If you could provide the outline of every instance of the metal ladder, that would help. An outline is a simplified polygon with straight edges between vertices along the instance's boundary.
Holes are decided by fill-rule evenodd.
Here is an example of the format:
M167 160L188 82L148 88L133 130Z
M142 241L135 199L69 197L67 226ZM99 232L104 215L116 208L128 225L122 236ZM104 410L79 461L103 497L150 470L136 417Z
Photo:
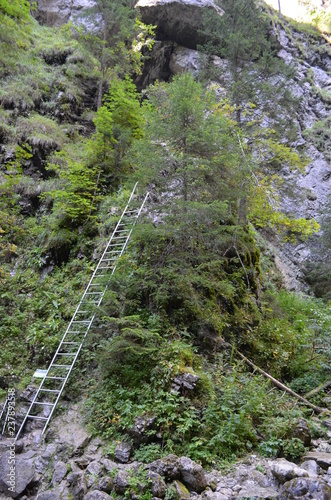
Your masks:
M85 290L49 366L33 400L16 435L16 441L23 429L27 419L34 419L44 422L43 435L49 423L82 347L84 340L90 329L96 314L95 309L100 306L108 286L109 281L117 266L118 259L123 255L136 222L142 211L149 193L146 194L139 208L134 208L132 203L138 182L136 183L132 191L128 202L116 226ZM50 411L49 416L40 416L41 410L46 405Z

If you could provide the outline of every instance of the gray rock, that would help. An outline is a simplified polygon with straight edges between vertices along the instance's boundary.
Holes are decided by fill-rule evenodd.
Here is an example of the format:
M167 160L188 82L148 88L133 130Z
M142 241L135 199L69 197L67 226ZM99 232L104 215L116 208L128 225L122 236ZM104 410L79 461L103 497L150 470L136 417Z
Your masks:
M149 470L156 472L167 480L172 480L179 479L180 475L180 469L179 471L180 463L178 457L171 454L166 457L155 461L149 464Z
M100 463L98 461L94 460L95 461L90 462L86 469L86 471L87 473L95 476L99 476L101 473L102 468Z
M23 493L28 486L39 481L38 476L36 476L36 471L34 463L35 459L35 452L30 451L24 454L19 455L15 457L15 451L9 450L2 454L0 462L0 492L8 493L8 491L13 498L16 498Z
M280 500L294 499L299 498L310 498L318 500L329 500L331 497L331 487L321 480L316 480L304 478L296 478L287 482L282 486ZM303 496L308 495L310 496Z
M37 495L36 500L58 500L58 493L57 493L53 491L45 491L47 492L43 492Z
M240 498L254 498L254 500L266 499L270 500L275 499L279 499L280 495L280 493L274 489L272 488L265 488L255 485L251 487L244 486L240 491Z
M180 45L196 50L198 44L204 44L207 40L206 36L202 35L200 32L203 21L203 13L204 9L212 9L220 15L223 15L223 11L211 0L139 0L135 7L139 9L143 23L157 24L156 37L161 40L171 40L176 42Z
M41 24L45 24L49 26L60 26L70 21L71 20L76 22L82 20L80 17L81 12L91 7L96 3L92 0L74 0L71 2L67 2L64 0L38 0L37 7L36 18Z
M187 71L191 71L195 75L199 73L200 68L202 60L207 58L204 55L193 49L189 49L181 46L177 46L171 54L169 64L169 68L172 74L177 74L182 73ZM176 383L176 379L181 376L177 376L174 382ZM181 386L181 380L179 384Z
M230 500L232 494L231 490L228 490L228 494L226 491L225 493L219 492L214 492L210 490L207 490L203 492L202 497L203 499L210 500Z
M304 457L305 460L314 460L322 469L327 470L331 465L331 453L320 452L314 451L312 451L305 454Z
M137 76L135 79L135 83L139 91L154 83L156 80L165 81L170 77L169 61L173 48L174 43L171 41L162 41L156 40L152 48L148 53L142 69L142 74Z
M188 372L185 372L185 373L177 375L175 378L172 385L172 390L180 391L181 390L183 391L192 390L195 388L197 383L200 378L199 376Z
M74 473L70 473L67 477L67 481L69 484L71 488L71 492L73 497L73 500L79 500L83 499L85 494L87 490L84 475L82 472L72 472Z
M116 462L115 462L109 459L104 459L103 458L102 463L106 471L109 472L118 467L118 463L117 465Z
M184 484L178 480L176 480L172 483L172 487L175 493L176 499L179 500L189 500L190 496L190 493Z
M204 471L201 465L196 463L187 457L181 457L179 461L179 468L181 476L183 482L189 489L194 491L200 494L207 486L207 482Z
M296 438L301 440L304 445L305 446L309 446L311 441L311 434L308 425L307 421L303 419L300 419L296 426L292 429L291 433L291 437ZM316 196L315 200L318 197Z
M284 459L280 459L270 464L270 469L272 473L281 483L285 483L285 482L298 477L308 477L308 472L294 464Z
M128 472L122 470L118 472L114 479L113 484L114 482L114 488L115 492L121 495L123 495L128 487L129 487L128 478Z
M121 463L127 463L129 460L132 449L131 445L132 444L124 442L120 442L122 443L118 443L115 449L115 458Z
M95 490L93 491L88 493L84 498L84 500L113 500L113 497L102 491Z
M113 487L113 481L111 477L110 476L106 476L101 478L100 478L98 482L97 489L103 492L109 493L112 491Z
M300 467L308 472L310 478L315 478L317 477L320 470L320 468L314 460L307 460L300 465Z
M67 466L64 462L60 461L58 462L56 462L54 466L54 471L52 479L52 482L53 486L54 486L62 481L66 475L68 471Z
M153 439L153 431L157 432L155 424L155 417L151 416L153 417L143 415L135 419L135 423L133 428L129 431L131 436L132 436L135 444L138 445L143 442L147 442Z
M148 472L148 477L151 483L150 487L153 495L153 497L164 498L166 493L167 487L165 482L159 474L155 472L151 471Z

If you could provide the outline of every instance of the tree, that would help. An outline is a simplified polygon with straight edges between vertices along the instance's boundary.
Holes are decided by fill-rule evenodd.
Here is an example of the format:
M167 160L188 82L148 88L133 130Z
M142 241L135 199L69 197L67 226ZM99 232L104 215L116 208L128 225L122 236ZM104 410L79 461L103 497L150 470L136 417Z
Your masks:
M86 9L85 14L89 20L88 25L94 25L94 30L81 28L77 29L79 35L82 41L86 43L99 62L100 66L100 75L98 84L97 105L98 110L102 104L102 99L104 91L104 86L109 84L113 77L118 77L122 78L131 71L139 73L141 64L141 50L144 45L151 48L152 43L153 27L145 25L136 19L136 12L133 7L135 2L131 0L126 0L122 2L115 0L98 0L91 9Z
M283 80L279 75L283 75L288 80L294 71L276 57L277 44L270 33L270 23L268 18L263 12L257 0L224 0L221 5L225 12L222 17L210 10L204 14L204 32L209 35L210 42L200 49L212 55L218 55L228 61L228 66L231 76L231 84L228 91L231 101L235 106L236 120L240 125L244 109L252 103L262 109L267 110L277 119L277 112L275 112L275 104L286 101L289 108L294 105L294 101L284 87ZM268 83L268 79L273 76L273 82ZM209 71L218 71L210 67Z

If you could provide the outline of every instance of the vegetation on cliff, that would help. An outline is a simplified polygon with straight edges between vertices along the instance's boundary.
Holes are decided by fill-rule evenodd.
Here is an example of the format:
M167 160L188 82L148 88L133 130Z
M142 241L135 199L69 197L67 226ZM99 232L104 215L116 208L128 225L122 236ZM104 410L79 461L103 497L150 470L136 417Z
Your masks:
M138 460L149 460L170 452L183 453L206 464L229 460L254 447L267 455L285 454L295 457L304 450L290 433L294 418L310 413L249 370L223 343L231 343L262 367L303 394L327 378L330 368L329 342L331 323L330 306L312 298L305 298L286 292L274 267L270 250L257 229L262 228L285 239L307 238L319 229L315 220L294 219L278 211L276 193L279 164L295 169L303 168L306 158L277 140L273 129L261 128L253 118L244 126L238 118L238 88L231 101L220 99L212 86L207 87L186 73L167 83L157 83L138 95L130 76L137 68L137 33L126 29L133 16L118 14L116 38L109 41L105 30L92 39L68 26L58 29L41 27L23 11L18 20L14 2L0 2L1 81L0 86L0 230L1 234L0 305L1 328L0 377L2 392L13 382L21 388L30 380L32 368L47 364L69 318L134 181L139 180L141 189L151 190L151 202L142 221L136 228L131 246L119 265L89 337L72 385L88 396L87 411L91 429L109 439L132 439L136 418L151 419L141 443L134 442ZM137 24L144 40L153 29ZM101 5L106 17L114 4L110 0ZM67 398L78 396L68 385ZM88 380L77 376L78 372L89 373ZM195 383L185 385L185 376ZM100 88L104 95L100 105Z

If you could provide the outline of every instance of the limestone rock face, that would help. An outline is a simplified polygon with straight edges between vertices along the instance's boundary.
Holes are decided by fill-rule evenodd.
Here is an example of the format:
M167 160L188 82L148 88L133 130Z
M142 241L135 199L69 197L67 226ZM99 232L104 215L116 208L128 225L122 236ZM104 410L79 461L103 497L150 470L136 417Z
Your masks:
M199 73L200 66L203 59L205 59L204 55L193 49L189 49L181 46L177 46L171 55L169 65L170 70L172 74L182 73L187 71L191 71L195 75Z
M84 22L82 14L83 10L91 7L95 4L94 0L72 0L71 2L67 2L64 0L37 0L37 9L35 17L41 24L45 24L49 26L60 26L70 21L71 20L77 24Z
M171 40L188 48L196 49L197 45L205 43L207 40L199 31L202 26L204 9L214 9L219 15L223 15L223 10L216 6L212 0L139 0L135 7L139 9L144 23L157 25L156 35L158 40Z

